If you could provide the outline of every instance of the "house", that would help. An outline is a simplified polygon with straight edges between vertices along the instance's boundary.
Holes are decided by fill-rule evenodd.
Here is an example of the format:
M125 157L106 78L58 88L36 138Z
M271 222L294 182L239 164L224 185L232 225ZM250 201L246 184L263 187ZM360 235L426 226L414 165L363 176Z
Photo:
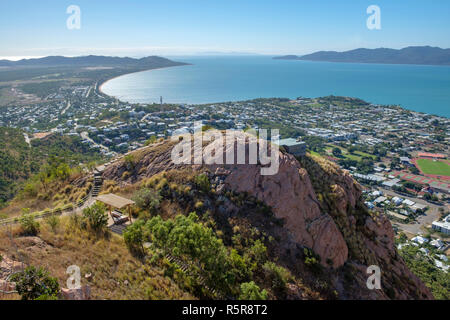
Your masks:
M432 224L432 229L445 234L450 234L450 222L444 221L434 221Z
M383 196L381 196L377 198L374 200L374 204L375 203L377 204L382 203L387 200L387 198Z
M365 202L366 206L370 209L373 209L375 206L372 202L367 201Z
M435 239L430 242L430 245L434 246L436 249L441 250L443 249L445 245L444 242L439 239Z
M436 266L437 267L444 271L448 271L449 267L449 266L440 261L436 259L434 259L434 262Z
M393 197L391 201L397 206L399 206L404 200L404 199L397 197Z
M390 180L386 181L385 180L382 184L382 186L387 189L392 189L392 187L397 186L399 186L400 179L395 178L395 179Z
M427 205L416 203L410 207L413 212L417 212L419 210L424 212L427 207Z
M415 237L410 240L418 244L423 245L424 243L428 243L429 240L419 235Z
M373 191L371 194L371 196L378 197L378 196L382 196L384 194L380 191L376 190L377 191Z
M404 204L408 206L412 206L416 203L408 199L406 199L403 201L403 205Z

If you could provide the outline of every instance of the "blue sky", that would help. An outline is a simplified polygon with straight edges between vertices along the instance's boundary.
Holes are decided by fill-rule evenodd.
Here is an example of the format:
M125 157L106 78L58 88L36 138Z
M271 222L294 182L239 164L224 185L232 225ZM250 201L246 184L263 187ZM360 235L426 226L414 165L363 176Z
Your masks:
M161 0L157 1L149 0L41 0L37 1L13 0L2 0L0 4L0 57L100 54L140 57L152 54L169 55L184 55L213 52L235 52L269 54L304 54L320 50L336 50L340 51L363 47L371 48L380 47L400 48L412 45L429 45L450 48L450 1L444 0L272 0ZM66 26L67 15L66 10L69 5L78 5L81 10L81 30L68 30ZM368 30L366 26L367 15L366 10L369 5L378 5L381 10L381 30Z

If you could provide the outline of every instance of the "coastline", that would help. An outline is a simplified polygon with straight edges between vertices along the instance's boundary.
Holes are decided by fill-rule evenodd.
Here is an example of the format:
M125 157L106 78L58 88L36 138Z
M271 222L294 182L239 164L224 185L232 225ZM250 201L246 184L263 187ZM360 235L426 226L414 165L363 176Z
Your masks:
M448 119L450 118L450 116L446 110L438 107L434 110L421 108L420 105L415 107L407 107L410 105L414 105L409 101L402 101L402 99L396 99L387 101L378 101L373 97L355 94L347 93L341 94L336 94L339 96L357 97L372 104L391 106L397 106L405 110L420 113L425 115L436 116ZM262 97L257 95L248 97L244 95L242 98L239 94L233 97L229 96L223 97L217 96L209 97L205 99L196 99L200 97L198 94L194 99L187 96L186 97L182 91L173 93L176 99L170 102L175 103L182 103L198 105L203 104L209 104L229 102L236 102L256 99ZM123 102L138 103L151 103L139 98L135 100L124 92L122 97L114 96L114 89L111 95L105 93L103 85L110 81L125 75L156 69L164 69L172 66L166 66L162 67L136 71L126 73L107 79L98 85L98 92L105 96L120 100ZM337 93L329 91L322 94L315 94L309 95L304 93L300 94L285 95L286 98L294 99L298 96L302 96L310 98L318 98L332 94L333 96ZM398 66L429 67L442 68L442 66L396 64ZM271 92L275 94L264 98L268 98L281 97L275 92ZM192 63L183 63L175 66L192 65ZM321 63L321 61L304 61L310 63ZM339 64L341 63L329 62L325 62L331 64ZM395 66L392 64L386 64L386 66ZM364 65L372 65L374 64L364 63ZM305 60L297 60L301 62ZM167 102L171 99L167 98ZM294 61L292 60L284 60L287 61ZM395 95L400 97L400 94ZM398 101L393 103L392 101Z
M98 84L97 83L97 88L99 92L100 93L111 98L118 99L117 97L107 94L102 90L104 85L108 82L113 80L127 75L155 70L168 68L184 66L189 65L193 65L189 63L182 63L180 62L175 65L169 66L159 67L142 70L129 72L124 73L105 80Z

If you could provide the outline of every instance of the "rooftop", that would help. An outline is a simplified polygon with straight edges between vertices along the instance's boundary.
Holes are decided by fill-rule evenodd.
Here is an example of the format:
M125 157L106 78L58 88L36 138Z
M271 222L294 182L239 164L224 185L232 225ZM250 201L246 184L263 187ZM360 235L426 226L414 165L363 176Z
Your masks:
M98 195L97 200L111 206L115 208L120 209L129 205L133 205L136 203L135 202L129 199L110 193L111 194Z

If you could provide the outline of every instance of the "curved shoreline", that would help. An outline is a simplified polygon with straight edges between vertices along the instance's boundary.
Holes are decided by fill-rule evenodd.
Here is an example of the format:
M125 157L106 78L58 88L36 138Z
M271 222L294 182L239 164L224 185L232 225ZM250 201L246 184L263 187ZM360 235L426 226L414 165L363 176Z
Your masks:
M144 70L129 72L119 75L113 77L105 80L100 83L101 84L97 84L97 88L99 92L100 93L108 97L121 100L118 97L110 95L106 93L102 90L104 85L108 82L114 80L118 78L132 74L145 72L153 70L177 67L189 65L193 65L189 63L179 63L181 64L171 66L159 67Z

